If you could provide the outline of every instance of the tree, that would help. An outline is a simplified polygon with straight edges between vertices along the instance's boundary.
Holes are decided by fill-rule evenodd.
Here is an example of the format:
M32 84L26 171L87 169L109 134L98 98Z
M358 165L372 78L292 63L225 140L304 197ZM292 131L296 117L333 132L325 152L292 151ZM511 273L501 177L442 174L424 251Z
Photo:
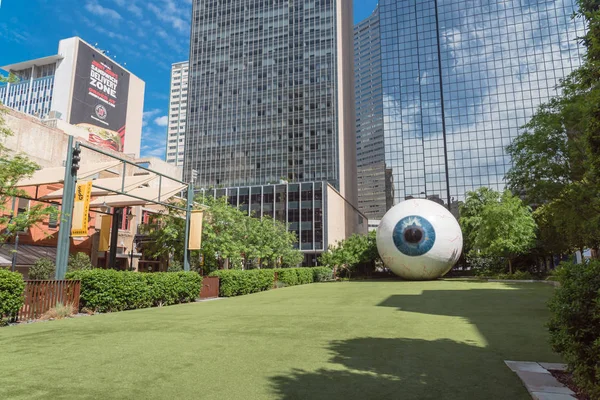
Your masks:
M150 230L147 232L148 240L144 242L144 249L151 258L166 258L176 260L182 263L183 259L184 247L185 220L183 211L171 208L168 208L165 212L153 216L150 226ZM186 203L180 202L173 205L183 207Z
M525 206L521 200L507 191L501 194L487 188L480 188L478 191L467 193L467 198L461 209L460 223L470 247L469 254L487 257L502 257L507 260L509 271L512 275L512 261L515 257L528 251L533 247L536 237L536 225L529 207Z
M44 280L53 279L56 268L55 264L51 259L47 258L40 258L29 268L28 273L28 278L31 280Z
M93 268L90 258L86 253L78 252L69 256L68 265L67 269L69 272L83 270L89 270Z
M226 198L216 199L209 197L200 197L195 200L205 208L202 238L202 249L196 256L202 256L204 273L208 273L216 269L225 268L243 268L247 266L261 267L282 265L295 266L302 261L303 254L293 247L297 240L295 234L289 232L286 225L267 216L262 218L251 217L240 210L228 204ZM148 233L149 240L145 248L151 257L171 257L180 263L183 259L185 223L183 213L177 210L171 210L155 217L153 222L159 229L151 229Z
M0 232L0 243L5 243L18 232L22 232L31 227L40 223L51 214L56 213L56 209L40 204L34 204L30 206L28 210L14 215L13 204L13 199L20 198L28 198L27 194L17 186L20 180L30 177L39 167L37 164L31 161L23 154L15 154L2 143L0 143L0 226L5 227ZM12 131L6 125L4 118L5 110L0 107L0 140L3 140L13 135Z
M320 256L320 264L343 271L350 277L352 273L361 268L368 274L374 270L376 263L379 259L379 255L376 244L376 232L374 231L366 235L355 234L346 239L341 241L334 246L330 246L328 250Z

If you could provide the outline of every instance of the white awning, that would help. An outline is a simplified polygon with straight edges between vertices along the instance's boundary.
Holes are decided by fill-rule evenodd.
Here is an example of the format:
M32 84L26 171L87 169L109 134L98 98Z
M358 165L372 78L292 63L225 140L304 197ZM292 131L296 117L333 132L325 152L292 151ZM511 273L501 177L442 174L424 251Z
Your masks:
M53 167L51 168L46 168L36 171L31 178L27 178L20 181L17 185L18 187L39 186L43 185L60 184L64 182L65 167ZM82 179L89 177L105 170L121 164L121 161L116 160L108 162L91 164L82 164L78 172L78 179Z
M123 179L120 177L114 178L98 179L92 181L92 191L91 195L95 197L98 196L104 196L109 195L114 192L96 187L99 186L108 189L121 191L128 192L137 188L153 180L156 176L153 174L147 174L149 175L131 176L125 177L124 188L123 185ZM41 197L42 200L50 200L61 199L63 195L63 189L61 189Z
M175 186L163 187L160 191L158 187L148 187L140 188L129 191L127 195L116 195L99 197L91 201L90 207L97 208L105 205L111 207L123 207L142 206L148 204L152 204L152 201L161 202L165 202L185 189L188 185L179 185ZM129 196L134 196L150 200L146 201L137 199ZM159 197L159 191L160 193L160 200Z

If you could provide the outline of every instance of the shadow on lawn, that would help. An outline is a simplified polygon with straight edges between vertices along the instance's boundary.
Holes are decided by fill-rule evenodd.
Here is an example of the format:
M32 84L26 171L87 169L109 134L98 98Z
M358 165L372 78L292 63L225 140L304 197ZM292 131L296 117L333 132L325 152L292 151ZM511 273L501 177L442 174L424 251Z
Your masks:
M377 306L392 307L404 312L461 317L468 323L476 326L486 342L485 347L444 339L430 341L417 339L370 337L331 342L328 347L332 354L332 367L315 371L294 370L287 374L271 378L272 386L281 399L451 399L478 398L527 399L528 395L515 376L502 362L507 359L550 361L542 358L551 357L545 334L546 292L546 288L518 285L506 290L480 289L474 284L470 290L439 290L425 291L419 295L393 295ZM445 336L443 326L425 326L424 329L438 329L441 337Z
M290 374L273 377L271 381L278 398L285 399L466 399L500 398L505 399L527 399L527 393L519 384L508 369L491 357L486 349L448 340L427 341L416 339L361 338L331 343L330 348L333 354L331 362L338 365L315 371L293 370Z

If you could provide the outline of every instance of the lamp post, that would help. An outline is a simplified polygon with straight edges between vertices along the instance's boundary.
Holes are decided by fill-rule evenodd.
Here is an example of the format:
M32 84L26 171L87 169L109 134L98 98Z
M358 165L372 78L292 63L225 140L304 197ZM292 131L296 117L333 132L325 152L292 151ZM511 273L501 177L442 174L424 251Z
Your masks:
M19 233L17 230L15 240L15 244L14 251L12 257L11 271L15 273L16 267L17 256L19 241Z

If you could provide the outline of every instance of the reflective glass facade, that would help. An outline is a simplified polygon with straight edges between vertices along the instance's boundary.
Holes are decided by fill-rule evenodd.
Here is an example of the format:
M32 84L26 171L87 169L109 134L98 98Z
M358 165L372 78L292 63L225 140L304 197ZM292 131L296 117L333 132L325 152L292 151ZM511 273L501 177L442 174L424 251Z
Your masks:
M381 218L393 203L390 190L386 191L389 197L385 198L381 195L390 184L386 185L385 153L384 148L383 100L382 81L380 29L378 9L370 17L355 26L354 33L356 113L357 120L356 127L357 158L358 180L358 207L370 219Z
M570 19L576 7L575 0L552 0L540 2L517 0L491 2L482 0L468 1L444 0L380 0L378 12L381 46L381 64L385 152L386 189L379 192L379 204L386 204L386 195L392 195L394 204L412 196L440 198L445 204L463 199L466 192L481 186L503 189L503 176L510 167L510 160L503 150L519 132L519 128L527 122L538 106L556 94L556 84L580 64L582 52L576 39L584 33L584 22ZM360 84L361 76L357 73L357 88Z
M190 60L188 120L185 145L184 172L189 180L192 169L198 171L196 186L212 187L269 184L283 179L293 182L326 180L339 189L340 183L339 132L338 121L340 103L338 98L337 23L338 7L346 2L331 0L281 0L217 1L195 0L193 7Z

